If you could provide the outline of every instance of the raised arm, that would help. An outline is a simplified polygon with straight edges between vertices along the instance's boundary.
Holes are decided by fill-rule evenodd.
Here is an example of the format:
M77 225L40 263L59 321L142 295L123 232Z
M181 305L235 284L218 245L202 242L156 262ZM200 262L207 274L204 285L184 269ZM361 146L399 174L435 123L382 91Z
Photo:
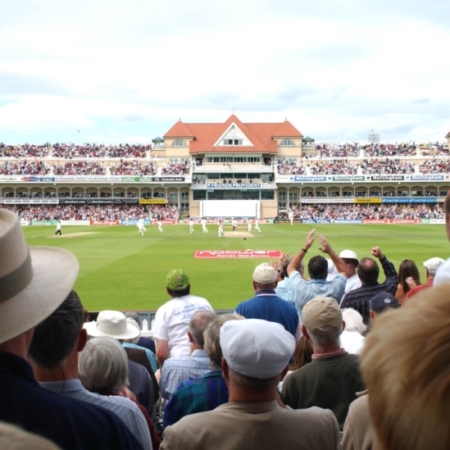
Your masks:
M309 232L307 237L303 246L300 250L292 259L287 268L287 271L288 275L292 275L290 274L297 270L296 269L299 265L301 261L302 261L308 250L312 245L314 241L314 235L316 230L314 229Z
M322 247L318 248L324 253L328 254L333 262L339 274L343 275L346 279L348 277L346 265L344 261L337 254L332 248L327 239L323 235L319 235L318 238Z

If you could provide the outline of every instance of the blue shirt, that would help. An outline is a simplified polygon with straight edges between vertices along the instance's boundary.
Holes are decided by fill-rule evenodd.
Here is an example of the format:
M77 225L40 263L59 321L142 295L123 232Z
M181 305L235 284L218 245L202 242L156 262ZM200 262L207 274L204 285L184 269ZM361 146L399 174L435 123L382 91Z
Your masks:
M334 298L339 304L345 291L346 279L343 275L339 274L331 281L329 282L324 279L317 279L309 281L304 280L298 271L294 271L289 277L292 287L294 295L295 305L298 311L301 313L304 306L308 301L318 296L324 296Z
M183 382L177 390L173 393L169 402L165 405L164 412L163 423L164 427L172 425L185 416L191 414L213 410L218 406L224 403L228 402L228 389L222 375L222 370L214 370L200 378Z
M170 358L165 361L161 371L160 390L161 396L166 399L170 399L172 394L180 385L184 381L199 378L211 371L210 360L208 356L204 350L194 350L191 355L187 356L175 357Z
M262 290L255 293L255 297L240 303L236 308L236 312L246 318L260 319L278 323L284 326L286 330L296 337L297 331L299 327L299 316L293 304L289 303L277 296L273 290Z
M295 305L294 296L292 289L291 283L288 277L286 277L281 281L279 282L275 289L275 291L276 295L286 301Z
M20 427L30 432L46 437L65 450L103 450L142 449L140 444L120 419L112 412L97 406L73 399L45 390L36 381L31 367L26 360L16 355L0 351L0 420Z

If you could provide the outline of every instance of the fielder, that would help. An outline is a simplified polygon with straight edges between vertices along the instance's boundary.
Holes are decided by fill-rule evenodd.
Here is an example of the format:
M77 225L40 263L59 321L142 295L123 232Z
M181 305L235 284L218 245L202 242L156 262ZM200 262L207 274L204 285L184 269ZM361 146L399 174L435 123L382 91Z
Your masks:
M163 230L162 221L160 220L158 220L158 229L162 234Z
M141 235L143 237L146 231L144 219L142 218L140 218L137 223L138 231Z
M252 231L252 221L250 218L247 222L247 231L250 232Z
M224 233L223 224L222 222L219 222L218 229L218 235L219 237L223 237Z
M237 221L234 217L231 222L232 226L232 230L235 231L236 231L237 227Z
M288 217L290 221L291 225L292 226L293 226L294 218L294 214L292 210L290 210L288 214Z
M193 219L190 219L189 222L189 228L190 234L195 233L194 227L194 223Z
M255 230L258 230L256 231L261 232L261 229L259 227L259 220L257 217L255 220Z
M56 230L54 234L55 236L59 234L61 237L62 233L61 231L62 227L61 219L60 218L57 222L56 226Z
M207 222L205 218L202 218L201 222L202 228L202 232L205 233L209 233L209 232L206 226Z

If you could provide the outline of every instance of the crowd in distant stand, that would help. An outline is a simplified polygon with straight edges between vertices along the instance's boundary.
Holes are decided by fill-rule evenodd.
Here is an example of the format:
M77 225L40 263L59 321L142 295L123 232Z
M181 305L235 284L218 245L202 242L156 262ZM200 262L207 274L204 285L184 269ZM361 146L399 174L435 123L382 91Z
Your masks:
M364 159L361 163L361 170L363 174L411 174L415 172L415 167L412 162L400 161L399 159L391 160L392 159L380 160L376 159L370 160Z
M53 169L54 175L65 175L69 176L86 175L105 175L107 170L105 166L97 161L71 161L64 164L55 164Z
M283 175L302 175L306 174L306 167L302 164L297 164L296 160L294 159L291 159L287 160L278 160L277 169L278 174Z
M343 205L322 205L297 205L291 206L295 220L349 220L372 219L444 219L445 216L443 208L437 205L358 205L347 204Z
M417 146L413 143L405 144L375 144L364 147L364 157L374 157L397 156L413 156L417 155Z
M354 175L358 173L358 164L353 163L346 160L332 160L334 161L324 162L320 161L316 162L311 162L309 166L310 167L311 175L343 175L341 174L350 175Z
M181 175L188 174L190 170L190 165L188 160L184 163L172 163L164 165L162 168L161 174L164 175Z
M178 218L178 212L177 207L156 205L80 205L26 205L22 206L10 205L3 205L2 208L10 210L16 213L24 220L34 220L38 221L59 219L64 220L93 220L97 221L110 220L137 220L143 216L170 220Z
M131 161L122 161L121 159L120 163L110 166L110 171L111 175L155 175L157 171L157 165L153 163L143 163L139 160Z
M46 175L51 172L51 166L44 162L36 159L34 160L28 160L24 159L17 162L6 162L0 163L0 175Z
M325 144L316 145L316 149L319 155L324 158L343 157L355 157L359 156L359 148L357 144L349 144L327 143L323 143Z
M419 172L422 173L446 173L450 172L450 161L435 159L431 160L433 161L428 161L423 164L422 163L419 167Z

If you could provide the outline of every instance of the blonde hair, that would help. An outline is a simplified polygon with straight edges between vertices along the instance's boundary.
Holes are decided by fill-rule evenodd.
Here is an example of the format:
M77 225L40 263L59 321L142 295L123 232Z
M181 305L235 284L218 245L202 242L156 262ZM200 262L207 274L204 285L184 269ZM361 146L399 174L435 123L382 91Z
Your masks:
M369 391L369 405L371 417L379 442L384 450L395 450L399 449L418 450L428 449L443 450L450 448L450 428L448 422L450 414L450 290L445 285L424 290L412 298L404 307L384 313L377 320L372 331L366 339L364 348L361 354L361 367L363 376Z

